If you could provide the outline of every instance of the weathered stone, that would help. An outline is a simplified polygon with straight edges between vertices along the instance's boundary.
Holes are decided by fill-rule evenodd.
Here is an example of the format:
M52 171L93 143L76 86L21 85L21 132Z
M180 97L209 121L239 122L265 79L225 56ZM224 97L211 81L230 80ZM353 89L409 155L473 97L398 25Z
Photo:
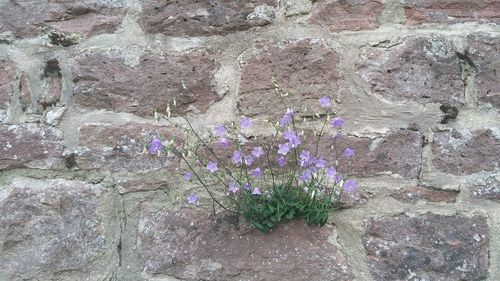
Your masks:
M163 114L170 103L171 112L175 114L189 111L204 112L216 101L222 99L217 93L212 82L217 66L214 53L202 51L195 51L184 54L170 54L165 58L152 54L146 54L141 57L138 66L128 66L123 59L116 54L87 54L77 58L77 62L74 68L74 92L76 104L81 107L113 110L119 112L128 112L143 116L153 116L154 109ZM172 106L175 98L177 106Z
M245 30L255 26L262 26L270 23L274 16L273 8L277 8L278 0L233 1L227 0L202 1L192 0L177 1L147 0L143 2L142 14L140 20L140 24L145 31L149 33L159 33L171 36L197 36L224 35L233 32Z
M284 2L285 12L286 16L291 16L304 14L308 14L310 11L312 7L312 1L308 0L285 0Z
M316 1L313 1L314 3L311 13L310 22L316 24L327 27L333 31L351 30L376 29L379 25L378 20L377 20L383 10L383 4L377 0L343 0L337 1L320 0Z
M86 169L107 169L111 171L136 171L157 170L175 166L178 160L172 156L168 156L163 152L159 155L150 155L146 148L152 140L156 137L168 139L173 136L173 132L172 128L145 124L115 125L108 125L85 125L79 128L80 136L78 146L80 153L76 158L76 164L79 168Z
M377 281L397 280L481 280L487 276L489 264L489 242L490 238L486 218L478 215L467 217L458 215L448 216L427 213L419 216L402 215L395 217L372 218L368 221L365 232L362 238L364 246L368 259L370 271L373 279Z
M7 109L8 105L10 102L11 97L14 90L16 77L15 74L15 69L13 63L9 61L4 60L0 60L0 74L1 72L0 79L0 110Z
M115 173L114 175L116 179L116 184L119 194L125 194L131 192L143 191L158 190L164 190L170 186L171 186L171 182L165 178L172 178L173 175L165 175L165 170L160 171L152 172L147 171L145 172L139 172L132 174L127 172L123 173ZM178 182L176 186L178 186Z
M278 83L283 91L293 93L284 99L296 99L295 104L302 109L307 108L307 112L302 114L313 116L315 112L320 113L322 112L318 99L324 96L331 96L334 103L337 98L339 89L338 82L340 75L337 69L338 57L336 53L322 41L307 39L293 42L283 47L265 43L260 43L257 47L259 53L242 63L242 70L238 101L238 108L242 114L250 116L261 114L280 116L286 112L286 107L282 104L278 95L274 89L272 78L275 74Z
M406 24L413 25L425 23L458 23L474 21L482 23L500 23L500 3L496 0L407 0L404 6L406 17Z
M52 30L48 35L49 41L52 45L59 46L67 47L78 44L79 43L84 39L81 35L73 33L60 32L55 30Z
M0 32L8 31L12 32L15 36L23 38L36 36L40 34L42 28L47 27L53 28L63 32L78 33L85 36L114 32L120 24L125 14L125 1L121 0L99 0L65 1L60 0L54 1L45 0L31 1L13 0L0 2Z
M18 125L0 124L0 170L9 168L26 167L44 169L52 167L61 162L63 150L62 133L55 128L43 125L30 123Z
M499 88L500 80L500 58L498 55L500 52L500 37L492 37L485 35L472 35L468 37L468 54L476 69L475 79L477 94L479 101L485 102L489 103L498 109L500 109L500 86Z
M500 164L500 139L493 134L492 130L478 130L470 132L465 132L461 133L455 130L450 131L440 132L434 133L434 140L432 146L432 150L434 154L433 164L440 170L447 173L455 175L466 175L483 171L492 171L499 168Z
M482 198L498 201L500 201L500 175L496 176L491 176L480 180L476 180L473 184L469 185L469 188L473 197Z
M332 229L329 225L322 228L309 227L304 222L296 221L280 225L270 233L263 234L256 230L248 231L239 230L237 217L227 215L212 223L205 211L190 209L173 210L157 207L149 203L143 203L138 232L138 247L143 259L144 272L151 274L164 274L184 280L252 280L352 280L351 269L339 247L331 242Z
M365 49L361 59L357 64L357 69L361 76L369 85L373 93L381 96L391 101L400 102L438 103L454 106L463 106L465 89L461 76L461 69L459 57L451 43L443 39L429 39L416 37L408 39L402 43L388 48L377 47Z
M338 170L342 173L347 173L352 176L372 176L380 174L396 174L406 178L417 178L421 167L422 143L422 137L419 132L408 130L398 130L388 133L386 136L373 139L368 137L340 136L334 141L331 136L326 135L322 137L319 143L319 155L323 155L330 161L338 159L340 164ZM345 160L342 155L345 148L350 148L355 150L355 156L349 160ZM313 150L313 145L309 144L308 149Z
M11 44L15 39L15 37L12 32L8 31L3 31L5 32L0 32L0 44Z
M99 185L91 185L80 181L58 180L39 180L23 178L16 178L12 183L0 187L0 262L0 277L4 280L87 280L89 276L97 280L109 279L113 270L118 264L118 255L116 251L119 240L119 223L116 205L112 200L112 193Z
M438 190L433 189L419 186L413 186L411 187L407 187L391 193L391 197L399 201L407 203L415 203L421 200L431 202L454 203L456 200L457 192L452 191Z
M32 95L31 92L31 85L30 80L27 73L23 71L22 71L20 76L19 87L19 99L18 99L21 106L22 111L24 112L28 110L29 109L33 109Z
M43 92L42 92L38 102L44 109L48 107L52 106L56 104L60 101L62 93L62 79L61 70L57 59L54 59L47 61L42 73L43 85Z

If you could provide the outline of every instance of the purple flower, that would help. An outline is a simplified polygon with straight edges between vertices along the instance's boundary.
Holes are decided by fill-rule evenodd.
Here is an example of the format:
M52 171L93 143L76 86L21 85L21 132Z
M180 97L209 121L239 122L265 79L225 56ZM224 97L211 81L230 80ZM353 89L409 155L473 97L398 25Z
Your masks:
M334 180L337 173L335 168L333 167L331 167L327 169L326 174L329 178L333 180L333 178Z
M220 136L224 136L225 134L225 129L224 125L220 124L221 125L216 125L214 130L216 135Z
M150 154L154 155L155 154L156 154L162 150L164 146L163 147L162 141L158 138L156 137L150 142L148 150Z
M228 139L224 137L222 137L219 142L220 145L225 149L226 149L229 147L229 143L230 144Z
M317 173L318 169L314 166L310 166L308 169L310 171L312 172L310 173Z
M262 194L259 188L257 187L255 187L252 192L251 194L254 195L260 195Z
M316 158L318 159L314 159L314 163L317 168L325 168L327 163L327 161L322 158Z
M243 129L245 129L250 128L250 127L252 124L252 122L250 118L243 116L241 119L240 123L240 127Z
M264 149L263 151L262 147L254 147L252 153L253 156L257 158L258 158L264 154Z
M338 174L336 174L334 178L335 178L335 182L338 183L341 181L342 181L343 177L342 175Z
M349 179L344 183L343 187L344 191L348 192L349 193L356 191L358 187L358 183L355 181L351 179Z
M326 107L330 105L330 98L326 96L323 97L319 99L320 104L322 107Z
M293 111L288 111L288 112L284 114L280 120L280 127L284 127L292 121L293 117Z
M343 156L347 159L349 159L355 156L355 150L350 148L346 148L343 153Z
M229 183L229 188L228 190L233 193L235 193L239 191L239 187L237 183L233 181Z
M342 128L344 123L345 123L344 119L343 119L339 117L335 117L332 121L331 123L334 128L338 129Z
M310 164L311 158L311 153L309 151L303 150L302 150L300 154L299 166L300 165L302 167L308 166Z
M232 162L235 164L241 164L242 162L242 156L241 152L236 150L236 151L233 152L232 158Z
M246 166L251 166L254 160L254 158L250 155L244 157L244 161Z
M286 164L286 160L284 156L280 156L278 159L278 164L280 167L284 167Z
M300 138L298 136L293 130L289 129L288 130L284 132L284 137L288 142L292 148L296 147L301 144Z
M249 190L250 189L250 185L247 181L247 183L245 183L243 188L246 190Z
M283 143L285 144L279 144L279 148L278 153L284 156L290 151L290 145L287 143Z
M183 177L184 179L184 180L188 181L191 180L191 179L193 175L191 172L186 172Z
M257 177L255 178L260 178L262 176L262 172L260 168L261 167L258 167L252 170L251 171L252 176Z
M187 197L187 201L189 204L193 204L197 202L198 201L198 197L194 194L193 193L191 194Z
M207 166L207 169L212 173L213 173L218 170L218 167L216 162L210 161Z
M312 172L308 169L304 171L303 171L300 177L300 180L304 182L310 182L312 179Z

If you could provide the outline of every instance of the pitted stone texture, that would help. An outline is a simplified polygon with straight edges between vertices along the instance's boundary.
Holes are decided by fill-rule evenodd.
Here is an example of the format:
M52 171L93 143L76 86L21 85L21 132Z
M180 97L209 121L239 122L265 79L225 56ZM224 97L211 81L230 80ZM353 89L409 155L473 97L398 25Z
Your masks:
M58 0L54 1L44 0L30 1L20 0L0 1L0 33L6 31L12 32L15 36L23 38L32 37L39 35L44 27L52 28L64 32L77 33L84 36L88 36L106 33L113 33L121 23L126 12L124 8L125 4L125 0L94 0L72 1Z
M365 49L357 66L358 71L363 79L368 83L373 93L395 102L439 103L454 106L463 106L465 89L461 76L461 68L459 58L451 43L443 39L430 39L417 37L407 39L403 43L387 48L377 47Z
M1 72L0 79L0 110L6 110L10 101L11 97L14 90L16 77L15 74L15 67L11 61L4 60L0 60L0 74Z
M0 124L0 170L9 168L26 167L44 169L51 168L61 162L63 150L62 133L53 127L31 123L18 125Z
M379 26L378 19L384 8L381 1L373 0L342 0L338 1L322 0L314 1L314 4L311 13L310 22L316 24L326 27L333 31L338 31L349 30L353 31L360 30L368 30L377 28Z
M57 104L60 100L62 95L62 77L61 70L59 66L59 61L56 59L52 59L47 61L44 68L42 73L43 85L43 90L39 98L38 103L45 109L52 106Z
M289 43L284 46L260 42L256 47L258 53L242 63L242 70L238 101L238 108L243 115L252 116L262 114L277 117L282 115L287 111L274 89L272 78L276 74L277 81L283 91L293 93L284 99L296 99L295 104L302 109L307 108L308 112L300 114L312 115L322 112L318 99L324 96L330 96L334 103L338 96L339 87L337 83L340 77L339 71L337 70L338 56L329 46L319 40L305 39Z
M304 222L296 221L280 225L270 233L263 234L256 230L248 231L236 230L238 222L236 217L227 216L213 223L203 210L187 209L174 210L158 207L148 203L143 203L139 222L138 247L143 259L145 272L151 274L164 274L184 280L326 280L352 280L351 268L338 246L330 243L332 228L328 226L321 228L309 227Z
M164 170L159 171L155 172L144 171L146 172L137 172L132 174L127 172L119 173L114 173L114 175L117 189L120 194L124 194L132 192L143 191L160 190L164 190L171 186L172 186L171 182L175 182L177 188L179 183L174 180L168 181L167 178L173 178L173 175L170 173L166 175Z
M270 23L274 16L274 8L277 8L278 0L272 0L234 1L228 0L204 0L200 1L196 0L185 0L181 1L163 0L147 0L143 2L142 14L140 20L140 25L146 32L155 34L159 33L170 36L198 36L225 35L234 32L246 30L255 26L262 26Z
M477 180L472 184L468 185L471 192L472 196L479 198L483 198L492 200L500 202L500 174L494 176L490 176L484 179Z
M492 37L484 34L482 35L472 35L468 37L468 54L476 69L475 79L478 99L483 102L489 103L498 109L500 109L500 58L498 54L500 54L500 37Z
M402 215L395 217L372 218L368 222L362 239L367 256L372 277L376 281L401 280L483 280L487 276L489 264L489 244L490 236L486 218L478 215L467 217L458 215L448 216L427 213L419 216Z
M407 0L404 6L406 17L406 24L413 25L425 23L449 23L449 24L475 21L482 23L500 23L500 2L496 0Z
M117 212L113 208L111 193L100 185L91 185L80 181L58 180L39 180L23 178L16 178L12 183L0 187L0 257L0 276L8 280L88 280L89 275L95 280L103 280L109 278L118 262L118 257L116 250L119 239L119 225Z
M414 186L410 187L406 187L392 193L390 196L399 201L407 203L416 203L421 200L429 202L454 203L456 200L457 192L452 191L438 190L433 189L420 186Z
M172 128L161 126L142 124L118 125L90 125L84 125L79 129L80 135L78 146L80 154L76 158L76 164L79 168L86 169L105 169L116 172L121 171L145 171L162 169L175 166L178 161L175 157L168 156L163 152L159 155L150 155L147 151L146 146L156 137L167 139L173 136L173 132Z
M478 130L470 132L466 132L461 133L455 130L434 133L432 148L434 156L433 163L435 167L444 172L455 175L467 175L483 171L492 171L500 167L500 139L489 129L487 130Z
M321 138L319 151L319 155L324 155L327 159L332 161L335 159L339 159L339 172L343 173L347 173L352 176L360 176L364 177L382 174L396 174L406 178L417 178L421 167L422 143L422 136L419 132L408 130L396 130L388 133L386 136L373 139L366 137L345 136L344 135L337 137L335 142L331 136L326 135ZM348 160L344 159L342 155L345 148L350 148L355 150L355 156ZM313 151L314 147L311 145L308 149Z
M214 53L203 51L194 51L189 53L177 54L172 53L164 57L148 53L141 56L138 66L130 66L116 53L107 54L103 53L87 54L77 57L73 72L74 93L77 106L93 109L106 109L118 112L128 112L143 116L152 116L155 110L164 114L169 104L173 114L180 114L189 111L204 112L216 101L222 99L217 94L212 81L217 67ZM175 98L177 106L172 106Z

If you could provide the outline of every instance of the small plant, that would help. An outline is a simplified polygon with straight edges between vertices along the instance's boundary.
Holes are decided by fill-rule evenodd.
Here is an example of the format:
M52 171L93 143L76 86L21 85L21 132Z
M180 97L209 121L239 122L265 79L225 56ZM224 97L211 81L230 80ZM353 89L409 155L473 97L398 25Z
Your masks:
M270 232L278 223L298 218L304 218L309 225L323 226L327 221L330 212L341 207L341 196L343 192L354 192L358 185L354 180L347 177L347 171L339 171L341 161L349 162L356 152L350 148L339 149L338 140L342 133L344 119L333 115L330 97L322 97L318 102L324 112L309 118L322 123L319 131L305 128L310 122L304 122L306 118L301 116L294 106L288 107L286 101L290 99L288 93L284 93L273 78L276 93L283 105L284 115L278 120L267 120L274 128L274 134L257 142L244 134L253 126L251 118L243 116L238 125L234 122L216 125L209 133L197 132L188 119L184 118L185 124L174 126L184 129L186 137L165 141L155 138L148 144L147 151L154 156L162 151L177 155L185 165L187 170L183 175L184 180L196 183L203 187L216 205L240 215L248 222L263 232ZM326 155L320 155L326 151L318 149L322 136L329 136L330 149ZM198 204L198 197L194 191L186 198L189 204ZM326 131L334 132L326 135Z

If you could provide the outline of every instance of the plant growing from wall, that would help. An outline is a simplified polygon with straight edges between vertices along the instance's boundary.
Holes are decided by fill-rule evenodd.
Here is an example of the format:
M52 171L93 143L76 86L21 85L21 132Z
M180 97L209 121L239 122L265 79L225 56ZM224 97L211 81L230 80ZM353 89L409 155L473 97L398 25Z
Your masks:
M239 120L239 124L232 123L216 125L207 137L196 130L186 117L184 126L174 125L185 130L187 138L163 141L158 138L152 139L147 148L150 154L157 155L162 151L179 156L186 168L183 178L204 188L215 204L225 209L240 215L248 222L263 232L269 232L279 223L298 218L304 218L309 225L323 226L327 221L329 213L342 206L341 196L343 192L354 192L358 186L357 182L347 176L347 171L338 170L342 161L349 162L355 155L355 151L349 147L342 148L338 147L338 139L342 134L344 119L335 116L331 109L330 97L322 97L318 102L326 113L316 115L317 120L322 120L320 129L313 134L304 133L302 120L293 105L288 108L289 95L281 90L277 82L273 79L276 94L279 98L285 110L283 116L278 120L268 120L274 129L274 134L263 142L257 143L245 137L244 132L252 127L252 120L244 116ZM332 161L327 161L327 155L320 154L319 144L329 125L333 131L330 138L332 148L328 153ZM193 192L186 198L189 204L198 204L198 195Z

